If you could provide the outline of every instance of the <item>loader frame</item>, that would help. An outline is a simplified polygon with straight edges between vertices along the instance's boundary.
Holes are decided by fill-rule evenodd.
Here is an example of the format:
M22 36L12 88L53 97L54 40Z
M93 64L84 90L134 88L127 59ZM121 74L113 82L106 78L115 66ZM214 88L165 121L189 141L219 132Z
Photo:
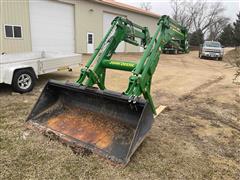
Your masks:
M126 71L131 71L132 74L129 79L128 89L123 93L129 97L129 102L135 103L137 98L143 95L145 99L149 102L152 110L154 114L156 114L156 110L150 93L151 89L151 85L152 77L157 67L161 52L165 45L169 43L174 44L176 43L172 39L186 39L184 51L188 51L188 46L187 39L185 38L186 34L182 32L182 27L168 16L162 16L159 20L157 29L153 37L150 39L149 31L147 27L142 27L132 22L125 18L121 17L117 17L113 20L112 25L100 44L97 48L94 53L86 64L85 68L81 69L81 73L79 78L76 82L80 85L84 85L88 87L94 86L95 84L102 90L106 89L105 85L105 81L106 69L112 69ZM118 46L122 41L129 43L136 46L141 46L145 49L143 54L138 63L128 62L113 60L111 58L115 52L115 51ZM94 62L96 63L94 67L95 68L91 68ZM140 38L141 44L136 40ZM115 32L113 32L115 28Z

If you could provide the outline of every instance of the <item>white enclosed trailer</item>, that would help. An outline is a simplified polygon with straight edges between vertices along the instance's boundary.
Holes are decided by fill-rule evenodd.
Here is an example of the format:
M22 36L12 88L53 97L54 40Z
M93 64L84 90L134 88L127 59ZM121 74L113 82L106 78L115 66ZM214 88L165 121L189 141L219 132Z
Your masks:
M67 54L56 53L44 52L31 52L29 53L6 54L2 54L0 58L0 83L4 83L7 84L12 85L14 91L21 93L28 92L32 90L39 75L55 72L61 70L71 70L72 68L81 65L82 55L73 53Z

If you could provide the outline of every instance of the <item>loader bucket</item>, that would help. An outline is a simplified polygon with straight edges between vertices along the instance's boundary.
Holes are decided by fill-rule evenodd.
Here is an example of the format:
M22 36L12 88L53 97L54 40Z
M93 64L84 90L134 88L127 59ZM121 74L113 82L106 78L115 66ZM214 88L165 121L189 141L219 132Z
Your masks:
M28 127L41 132L47 135L51 134L61 142L70 146L74 150L86 149L105 157L113 162L118 163L126 164L129 162L130 158L141 143L152 126L153 120L153 114L148 103L144 100L137 101L136 104L129 103L128 97L122 94L110 91L104 91L92 88L88 88L74 84L62 83L50 80L46 85L42 93L27 120Z

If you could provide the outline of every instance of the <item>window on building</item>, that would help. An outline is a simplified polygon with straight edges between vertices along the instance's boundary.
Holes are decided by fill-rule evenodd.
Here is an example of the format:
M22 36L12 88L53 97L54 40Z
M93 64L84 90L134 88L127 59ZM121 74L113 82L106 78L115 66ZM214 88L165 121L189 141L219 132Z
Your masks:
M88 44L93 44L93 34L88 34Z
M12 26L10 26L6 25L5 28L5 33L6 37L13 37L13 31Z
M14 37L17 38L22 38L22 28L19 26L14 26L13 30L14 28Z
M17 25L5 25L5 36L8 38L22 38L22 27Z

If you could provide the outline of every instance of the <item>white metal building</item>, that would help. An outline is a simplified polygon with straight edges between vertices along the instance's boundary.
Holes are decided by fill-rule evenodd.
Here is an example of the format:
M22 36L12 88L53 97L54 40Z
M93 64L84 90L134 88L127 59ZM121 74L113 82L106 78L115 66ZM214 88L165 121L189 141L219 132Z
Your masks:
M1 52L5 52L7 53L44 51L84 53L92 53L109 28L112 20L117 16L123 16L143 26L148 26L152 34L155 30L159 16L143 10L110 0L28 0L8 1L4 0L0 2L1 14L0 22L1 26L0 30L1 36ZM139 52L140 48L122 42L116 52Z

